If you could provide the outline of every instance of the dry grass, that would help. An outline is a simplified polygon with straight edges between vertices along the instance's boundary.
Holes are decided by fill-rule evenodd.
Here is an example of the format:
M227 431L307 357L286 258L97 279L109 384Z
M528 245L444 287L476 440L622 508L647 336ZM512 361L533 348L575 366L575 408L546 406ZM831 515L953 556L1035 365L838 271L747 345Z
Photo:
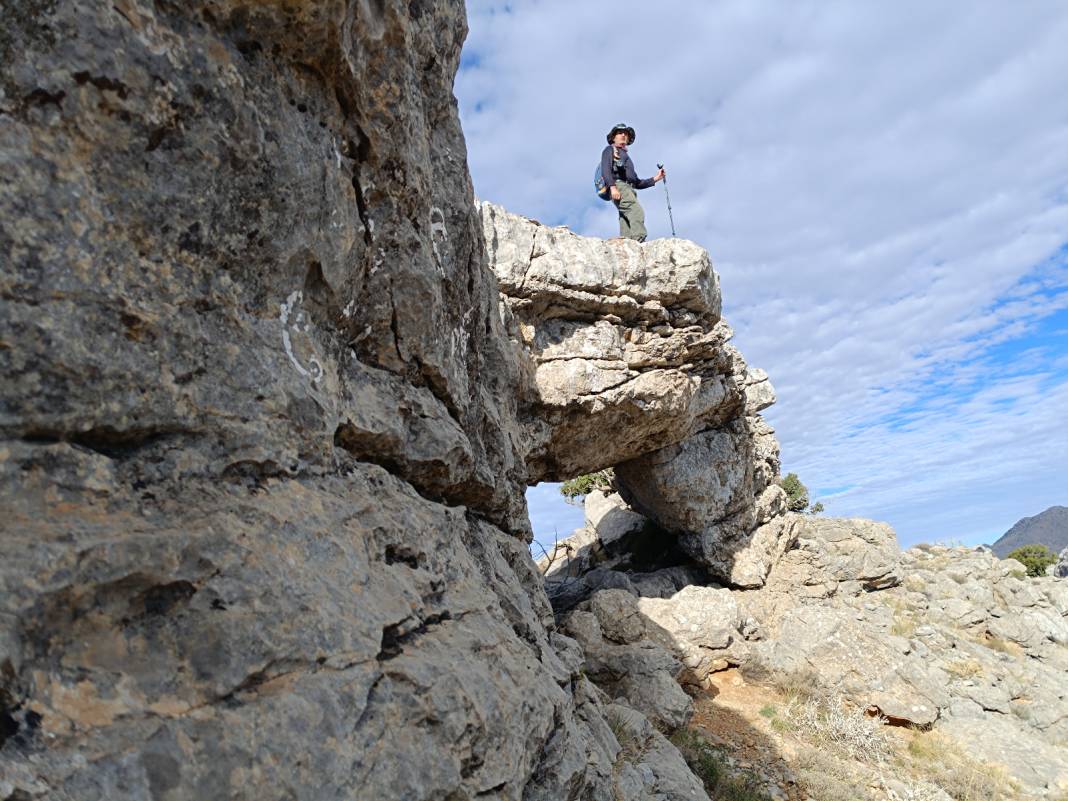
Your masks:
M772 673L767 676L766 683L776 690L787 700L792 701L796 699L806 700L827 694L820 689L818 674L810 669L804 669L790 673Z
M890 631L892 635L910 638L915 634L917 624L914 618L895 613L893 622Z
M1013 714L1022 721L1029 721L1032 717L1033 713L1031 707L1032 701L1028 698L1014 698L1010 703L1010 708Z
M978 660L969 658L952 661L942 666L943 670L954 677L962 679L968 679L982 675L984 671L982 665Z
M606 716L609 726L621 749L616 758L617 765L621 761L635 762L642 754L642 748L638 738L624 719L612 710L608 710Z
M910 638L914 635L916 629L923 621L925 610L906 600L895 596L886 597L887 606L893 611L893 619L890 630L892 635Z
M804 699L794 698L787 704L784 715L794 733L805 741L822 747L854 760L870 764L884 761L892 754L891 744L885 732L883 719L866 715L864 711L848 706L841 697L823 696Z
M799 754L795 768L800 783L812 793L818 789L814 796L821 801L860 801L871 798L871 794L856 775L850 771L846 764L817 748L810 747L805 749Z
M910 592L922 593L926 586L926 582L921 577L914 575L908 575L902 583L904 589Z
M1007 801L1018 797L1018 786L1002 769L979 761L966 754L955 744L936 732L923 732L915 731L907 747L907 766L914 775L919 775L926 781L939 787L956 801Z
M925 560L920 561L919 565L920 569L938 572L948 568L954 561L948 557L940 555L933 556Z
M986 634L978 639L979 643L995 651L1015 657L1024 655L1024 649L1016 643L1006 639L998 637L987 632Z

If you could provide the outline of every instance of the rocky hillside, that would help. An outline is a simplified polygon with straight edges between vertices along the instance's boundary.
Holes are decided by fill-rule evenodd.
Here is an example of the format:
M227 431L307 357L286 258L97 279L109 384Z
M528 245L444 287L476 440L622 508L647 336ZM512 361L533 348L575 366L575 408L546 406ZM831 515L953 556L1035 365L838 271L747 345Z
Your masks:
M1052 506L1036 516L1023 518L1015 524L991 546L995 554L1003 558L1018 547L1031 544L1046 545L1054 554L1059 553L1068 547L1068 507L1060 506Z
M1053 794L1065 782L1065 583L1019 578L1019 566L976 552L899 553L892 530L868 521L815 520L786 514L774 433L758 413L775 399L768 378L731 347L716 276L705 250L681 239L641 244L582 238L474 201L451 87L465 30L463 6L430 0L336 0L308 3L14 1L0 33L0 254L0 497L0 800L13 801L429 799L675 801L719 796L686 734L695 704L726 668L766 682L797 676L879 719L973 738L1035 794ZM617 492L587 499L588 525L538 567L530 557L524 487L611 466Z
M718 673L738 668L749 683L796 704L798 688L832 706L798 711L782 725L812 732L835 715L869 715L889 726L930 732L972 765L991 766L1003 775L995 795L945 796L975 798L1058 798L1068 787L1068 690L1068 581L1051 577L1030 580L1019 562L998 559L986 549L923 547L900 552L892 529L880 523L789 515L763 587L747 587L704 577L692 563L667 566L641 540L652 524L617 495L594 491L586 499L587 525L540 562L565 630L585 647L587 673L611 695L622 698L669 729L689 721L695 699L699 711L721 692ZM907 770L889 747L874 760L839 752L822 736L806 744L837 775L843 798L942 798L932 788L953 786L929 765L903 786L899 780L868 786L873 769L891 777ZM762 723L751 718L733 744L744 747ZM823 780L810 770L809 789L815 798ZM781 760L789 748L780 741L771 749ZM697 716L704 729L716 730L720 724Z

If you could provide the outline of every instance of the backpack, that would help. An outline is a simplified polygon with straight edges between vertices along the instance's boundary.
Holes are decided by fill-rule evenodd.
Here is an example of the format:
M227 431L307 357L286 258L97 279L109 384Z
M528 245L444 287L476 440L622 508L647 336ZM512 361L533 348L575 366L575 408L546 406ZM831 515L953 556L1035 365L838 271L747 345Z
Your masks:
M611 201L611 195L609 187L606 184L603 177L600 162L595 170L594 181L595 190L599 198L605 201Z

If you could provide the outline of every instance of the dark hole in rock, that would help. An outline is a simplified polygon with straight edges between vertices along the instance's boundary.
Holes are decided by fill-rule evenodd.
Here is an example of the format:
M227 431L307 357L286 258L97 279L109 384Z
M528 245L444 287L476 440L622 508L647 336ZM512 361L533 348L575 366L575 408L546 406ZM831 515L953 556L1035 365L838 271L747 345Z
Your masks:
M125 84L118 80L109 78L105 76L94 76L85 71L74 73L73 77L78 85L84 85L88 82L102 92L106 90L116 93L120 98L125 99L128 95L128 88Z
M133 341L141 341L148 332L148 327L146 321L134 314L127 312L120 313L120 319L125 329L125 337Z
M29 740L39 727L43 716L32 710L24 710L21 703L17 701L10 691L6 689L0 689L0 750L10 741L22 745L27 745Z
M20 726L13 714L15 710L8 708L6 702L0 712L0 749L4 746L10 738L15 736L18 733Z
M255 40L245 40L237 43L237 48L239 52L249 60L251 60L257 53L262 51L263 47L261 43Z
M202 253L204 249L204 245L201 233L201 226L200 222L196 221L189 225L179 237L178 244L181 249L191 253L198 254Z
M65 96L65 92L50 93L43 89L37 88L23 98L24 104L28 106L38 105L53 104L59 109Z
M312 261L308 264L303 288L305 296L312 307L311 311L322 312L333 305L334 297L333 289L326 280L324 276L321 263L317 261Z
M385 554L385 558L386 564L391 565L398 563L402 563L407 565L414 570L420 568L420 560L425 556L422 554L418 554L405 547L391 544L386 547Z
M168 613L176 606L186 601L196 593L196 587L190 582L181 580L153 587L141 594L140 599L143 604L145 613L149 615L163 615Z
M387 626L383 628L382 639L379 653L377 657L378 661L387 661L397 657L403 652L404 645L426 632L430 627L452 619L451 615L447 610L439 614L428 616L418 627L404 632L402 628L405 621Z

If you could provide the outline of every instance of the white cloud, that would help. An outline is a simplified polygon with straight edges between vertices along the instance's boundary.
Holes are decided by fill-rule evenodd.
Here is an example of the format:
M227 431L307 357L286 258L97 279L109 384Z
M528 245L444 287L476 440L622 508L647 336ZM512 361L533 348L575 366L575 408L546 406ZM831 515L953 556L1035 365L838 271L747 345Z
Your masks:
M1068 253L1053 257L1068 241L1068 47L1068 6L1062 3L977 1L875 3L750 0L705 4L622 0L612 4L527 0L469 4L471 33L456 86L476 192L513 210L597 236L615 233L615 209L592 196L591 174L610 125L624 119L639 131L632 153L641 175L665 160L678 233L707 246L722 276L725 312L749 361L770 371L780 402L767 413L782 441L785 469L797 471L810 487L851 488L827 500L829 512L887 519L905 542L936 538L990 539L1021 517L1067 501L1062 473L1068 448L1068 402L1068 337L1047 330L1068 305ZM670 231L661 187L640 194L654 236ZM541 506L532 502L536 530Z

